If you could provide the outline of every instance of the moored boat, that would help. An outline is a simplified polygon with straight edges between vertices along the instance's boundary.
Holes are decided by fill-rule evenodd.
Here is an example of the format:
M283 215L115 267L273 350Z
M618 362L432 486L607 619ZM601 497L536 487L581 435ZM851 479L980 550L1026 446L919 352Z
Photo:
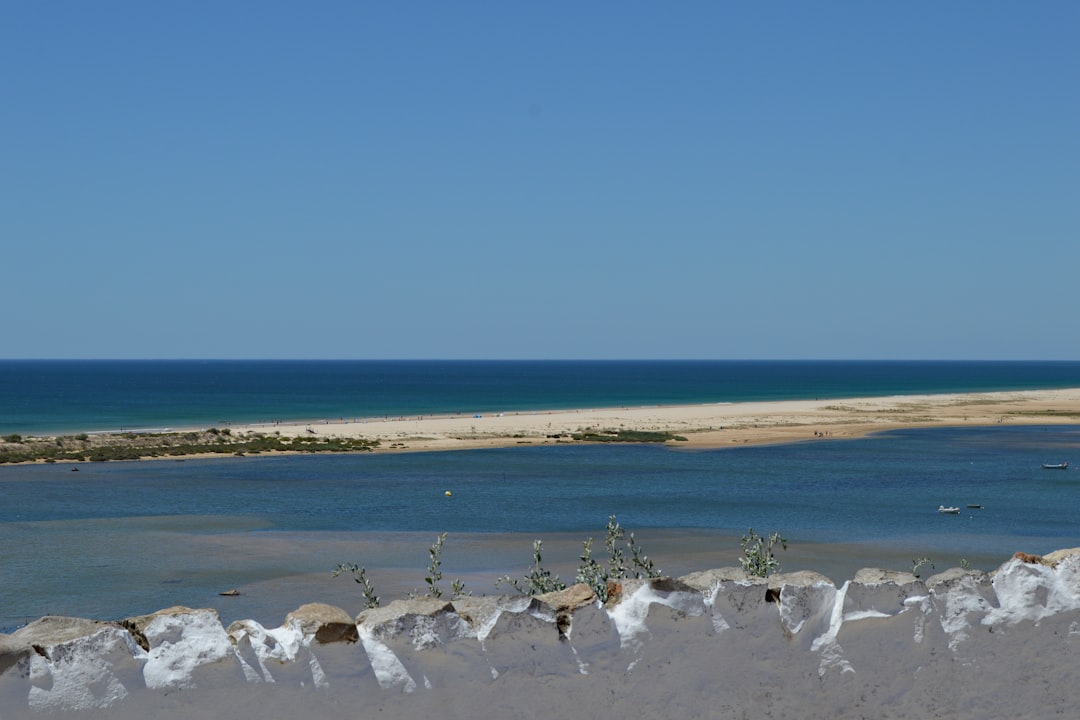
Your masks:
M944 506L940 505L937 512L944 514L960 514L960 508L955 506L949 507Z

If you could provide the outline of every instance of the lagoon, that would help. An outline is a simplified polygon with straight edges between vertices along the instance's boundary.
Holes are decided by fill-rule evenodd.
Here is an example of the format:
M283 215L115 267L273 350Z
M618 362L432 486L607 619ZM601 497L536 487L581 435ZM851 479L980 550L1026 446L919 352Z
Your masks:
M341 561L367 565L376 583L391 593L422 587L428 547L438 532L448 533L444 556L445 577L462 576L475 594L492 593L498 575L521 573L530 562L532 537L545 540L545 561L571 577L585 536L602 539L607 518L614 514L668 573L737 564L739 534L752 527L762 533L780 529L790 542L783 569L816 569L839 576L867 565L910 571L913 558L930 556L940 569L966 562L989 571L1017 550L1038 553L1080 545L1080 476L1074 471L1044 471L1040 463L1068 459L1080 446L1080 428L1054 426L898 430L853 440L694 451L655 446L565 446L419 453L258 457L83 464L77 473L62 465L0 466L0 627L9 628L48 613L108 619L149 612L174 604L218 608L225 620L248 617L275 624L302 602L336 602L353 611L360 594L346 578L330 579L330 571ZM960 516L938 515L940 504L962 506ZM236 588L240 597L222 597L217 593Z

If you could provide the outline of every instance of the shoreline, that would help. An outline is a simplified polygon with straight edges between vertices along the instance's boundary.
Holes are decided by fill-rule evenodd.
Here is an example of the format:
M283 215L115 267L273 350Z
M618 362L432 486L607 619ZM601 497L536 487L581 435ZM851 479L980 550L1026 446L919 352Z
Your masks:
M912 428L987 427L998 425L1080 425L1080 388L885 396L856 398L633 406L569 410L551 410L371 418L348 418L244 424L225 423L213 428L173 428L88 432L77 435L7 436L0 438L0 464L148 460L176 458L215 458L252 453L293 454L320 452L364 452L387 453L444 451L606 442L655 443L682 450L710 450L753 445L777 445L820 440L856 439L873 433ZM54 446L71 445L75 455L50 459ZM201 443L199 447L177 450L185 440ZM94 453L105 450L107 455L94 458Z
M888 430L923 427L970 427L1000 425L1080 425L1080 387L1068 389L913 395L878 397L677 405L659 405L585 409L348 419L230 425L231 432L238 435L270 433L288 437L315 436L379 441L373 452L413 452L555 444L573 442L568 436L585 430L610 431L668 432L685 439L666 441L669 447L704 450L744 445L782 444L814 440L850 439Z
M103 594L69 605L55 601L25 606L22 596L0 614L0 635L47 615L86 617L102 621L151 612L177 604L214 609L226 623L249 617L263 623L276 623L292 609L311 602L329 603L355 613L363 609L361 592L350 575L332 576L335 563L361 560L379 596L388 602L424 594L426 563L437 532L360 530L328 534L312 531L170 533L169 557L182 566L194 556L221 556L231 558L231 570L223 575L211 569L181 575L164 564L147 568L142 576L148 586L133 603L117 609ZM891 572L911 572L914 558L926 557L930 574L966 563L971 568L989 573L1018 551L1041 556L1071 546L1062 538L1030 537L1004 548L943 547L913 535L886 538L830 541L785 531L788 547L776 549L777 573L815 572L839 585L855 577L862 568L876 568ZM450 532L441 558L442 590L448 590L454 580L462 582L468 594L479 597L514 593L508 586L497 583L504 575L519 581L532 570L532 541L543 541L543 567L569 583L580 569L583 540L596 539L595 556L603 562L604 529L599 525L591 531L512 532ZM703 570L740 567L741 541L745 528L625 527L664 577L678 577ZM262 566L271 555L278 567L245 574L240 568ZM56 579L55 597L63 597L62 578Z

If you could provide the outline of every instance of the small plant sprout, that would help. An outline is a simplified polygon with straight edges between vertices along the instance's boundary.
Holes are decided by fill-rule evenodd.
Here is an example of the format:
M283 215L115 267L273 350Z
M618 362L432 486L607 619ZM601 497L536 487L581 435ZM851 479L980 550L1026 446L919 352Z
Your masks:
M584 541L583 553L580 557L581 563L576 573L575 582L588 584L603 603L607 601L607 575L592 556L592 548L593 538L589 538Z
M437 586L442 577L440 568L441 564L441 553L445 540L447 534L445 532L437 536L435 543L429 549L430 563L428 569L428 574L425 578L428 588L427 596L438 598L442 597L442 590Z
M741 566L750 576L765 577L780 569L780 563L774 555L773 548L779 543L783 549L787 550L787 541L780 533L775 531L766 539L756 534L751 527L747 534L741 538L741 544L743 555L740 559Z
M661 571L655 567L653 562L644 554L636 543L634 534L631 532L627 539L627 546L631 554L631 562L634 569L633 574L635 578L652 578L661 576Z
M912 573L916 578L920 578L920 570L925 566L929 566L930 571L935 569L934 564L930 558L926 557L913 559L913 564Z
M533 565L527 575L523 578L524 584L516 579L511 579L509 575L500 578L495 582L496 587L507 584L523 595L536 595L565 589L566 585L557 575L553 575L550 571L542 567L542 541L538 539L533 541Z
M361 567L354 563L342 563L333 571L332 576L336 577L345 572L352 574L353 578L356 583L360 584L365 602L365 608L372 608L379 607L380 603L380 598L376 595L372 584L366 574L366 568Z
M443 532L439 535L429 550L430 563L425 581L428 586L427 597L442 598L443 592L438 583L442 580L441 563L441 553L448 533ZM452 598L457 598L466 595L465 586L461 580L455 579L451 585Z
M626 569L622 551L618 546L619 541L624 538L624 531L616 520L616 516L612 515L609 519L606 528L606 537L605 544L609 557L609 563L608 578L622 578L626 576Z

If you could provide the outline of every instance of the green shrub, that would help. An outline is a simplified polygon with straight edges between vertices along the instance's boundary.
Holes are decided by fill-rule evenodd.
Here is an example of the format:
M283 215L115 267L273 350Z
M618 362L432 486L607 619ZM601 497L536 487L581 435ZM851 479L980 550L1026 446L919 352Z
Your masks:
M780 568L780 563L775 557L773 549L778 542L784 550L787 550L787 542L778 531L771 533L768 539L764 539L755 533L751 528L741 540L743 555L740 560L743 569L751 576L764 577Z
M523 578L524 584L515 579L511 579L508 575L500 578L495 583L496 587L503 585L510 585L518 592L525 595L537 595L565 589L567 585L557 575L553 575L550 571L542 567L542 541L538 539L533 542L533 554L534 562L528 574Z
M605 570L592 556L592 538L588 538L584 543L584 548L575 581L588 584L602 602L608 601L608 581L629 578L646 578L659 577L661 573L637 545L633 534L626 538L624 530L616 520L616 516L611 515L607 524L605 544L608 554L608 564ZM624 544L631 554L631 565L627 567L623 550L619 543Z
M684 440L686 439L669 432L660 431L616 430L601 430L587 429L571 435L572 439L580 441L597 442L661 443L671 440Z
M583 552L580 557L581 563L575 577L575 582L588 584L603 603L607 601L607 577L600 565L592 556L592 549L593 537L585 539Z
M442 597L442 590L437 586L442 577L441 566L441 553L445 540L447 534L445 532L438 535L435 542L429 549L430 563L428 569L428 575L424 578L428 586L427 596L437 598Z

